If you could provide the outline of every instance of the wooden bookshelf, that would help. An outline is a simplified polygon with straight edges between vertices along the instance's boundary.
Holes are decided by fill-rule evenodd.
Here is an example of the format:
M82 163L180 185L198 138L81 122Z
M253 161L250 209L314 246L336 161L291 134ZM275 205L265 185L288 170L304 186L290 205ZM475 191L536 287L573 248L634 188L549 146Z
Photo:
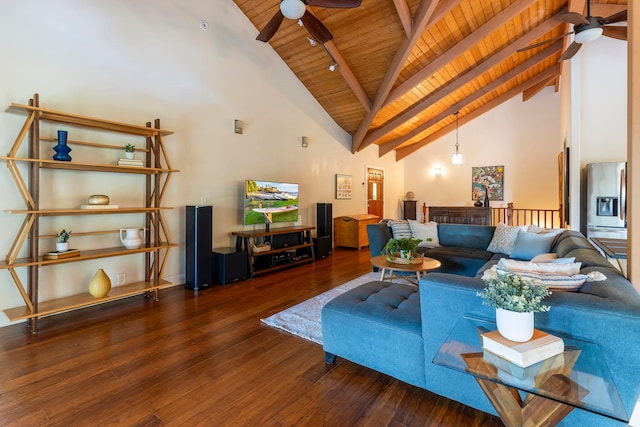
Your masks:
M26 114L27 118L8 154L0 157L0 161L4 161L25 204L24 208L7 210L8 214L25 216L4 262L0 262L0 270L7 270L26 305L3 310L11 321L27 319L32 332L37 332L39 317L107 302L140 294L152 295L158 300L158 291L171 284L160 279L170 249L178 245L171 243L162 213L172 208L162 206L166 186L172 173L179 172L172 168L164 148L163 137L174 133L160 127L159 119L142 126L80 115L41 107L37 93L27 104L12 103L7 111ZM117 247L85 250L81 248L79 256L57 259L44 259L39 240L50 236L39 235L39 224L42 217L93 215L111 215L116 214L139 214L144 216L146 233L144 246L136 249ZM145 192L145 205L113 208L93 209L55 207L41 208L40 201L40 169L77 171L89 173L112 173L142 175L146 179L138 181ZM41 282L46 281L46 267L53 268L57 265L131 254L144 254L144 281L113 287L107 296L100 298L92 297L88 292L47 301L40 301L38 293ZM142 167L102 163L71 161L58 161L40 156L40 144L55 141L52 137L40 137L40 122L62 123L75 128L112 132L143 138L145 148L137 149L144 157ZM114 149L119 146L99 142L74 140L75 144L83 145L93 150ZM80 235L105 234L113 231L100 230L100 217L94 221L95 229L76 233ZM21 157L16 155L25 140L28 141L28 157ZM28 269L26 287L15 270L19 268ZM27 165L28 173L26 180L18 166L19 162ZM26 243L30 257L18 257Z

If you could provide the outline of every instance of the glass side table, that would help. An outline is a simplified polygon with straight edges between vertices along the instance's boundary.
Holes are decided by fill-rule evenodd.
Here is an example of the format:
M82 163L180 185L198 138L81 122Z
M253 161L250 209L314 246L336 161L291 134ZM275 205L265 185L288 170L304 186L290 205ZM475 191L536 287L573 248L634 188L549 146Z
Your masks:
M496 329L495 323L482 320L464 317L456 325L433 359L433 363L474 376L483 391L507 426L536 425L556 425L576 407L627 423L629 418L597 344L561 336L565 344L565 352L524 369L482 350L480 334Z

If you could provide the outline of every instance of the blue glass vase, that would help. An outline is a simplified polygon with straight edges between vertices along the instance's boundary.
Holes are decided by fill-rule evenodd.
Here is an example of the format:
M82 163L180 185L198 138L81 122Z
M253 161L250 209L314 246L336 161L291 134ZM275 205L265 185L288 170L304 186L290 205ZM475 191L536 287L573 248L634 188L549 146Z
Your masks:
M58 130L58 144L52 148L57 153L53 157L54 160L59 161L71 161L72 159L69 153L72 149L67 145L67 131L62 130Z

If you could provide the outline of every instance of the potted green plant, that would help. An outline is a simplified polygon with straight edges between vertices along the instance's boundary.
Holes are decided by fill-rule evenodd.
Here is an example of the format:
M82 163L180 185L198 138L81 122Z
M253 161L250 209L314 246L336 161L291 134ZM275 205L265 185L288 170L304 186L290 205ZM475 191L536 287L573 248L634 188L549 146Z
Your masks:
M125 157L128 159L134 159L135 155L135 145L131 144L126 144L124 148L125 150Z
M552 293L547 286L535 280L524 278L516 274L509 272L483 276L486 286L482 292L476 294L484 299L483 304L496 308L496 321L499 332L509 340L522 342L527 341L533 336L534 324L534 312L545 312L550 310L549 306L542 304L543 300Z
M382 251L383 255L387 255L388 259L399 258L411 261L419 255L417 251L418 246L421 241L420 239L410 238L402 238L398 239L390 238L388 241Z
M56 251L61 252L67 251L69 248L69 241L70 235L72 231L71 230L67 231L63 229L58 233L56 233L58 240L56 243Z

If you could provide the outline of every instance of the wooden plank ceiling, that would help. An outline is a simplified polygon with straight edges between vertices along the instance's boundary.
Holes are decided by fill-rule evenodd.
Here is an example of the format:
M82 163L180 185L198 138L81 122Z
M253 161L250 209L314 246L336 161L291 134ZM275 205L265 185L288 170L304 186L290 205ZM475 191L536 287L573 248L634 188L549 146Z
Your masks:
M571 42L571 37L560 37L572 30L572 25L558 19L558 14L570 11L586 15L586 0L363 0L358 8L326 8L307 6L307 10L325 25L333 37L329 42L312 46L305 28L286 18L269 43L334 120L353 137L352 149L354 153L372 144L378 145L380 157L394 152L398 161L455 129L455 111L462 125L511 98L522 94L523 103L547 86L559 87L562 69L561 54ZM279 9L280 0L233 0L260 32ZM591 15L606 17L626 9L627 0L592 0ZM523 52L516 52L521 48L556 37L560 39ZM333 72L328 69L334 62L338 65Z

